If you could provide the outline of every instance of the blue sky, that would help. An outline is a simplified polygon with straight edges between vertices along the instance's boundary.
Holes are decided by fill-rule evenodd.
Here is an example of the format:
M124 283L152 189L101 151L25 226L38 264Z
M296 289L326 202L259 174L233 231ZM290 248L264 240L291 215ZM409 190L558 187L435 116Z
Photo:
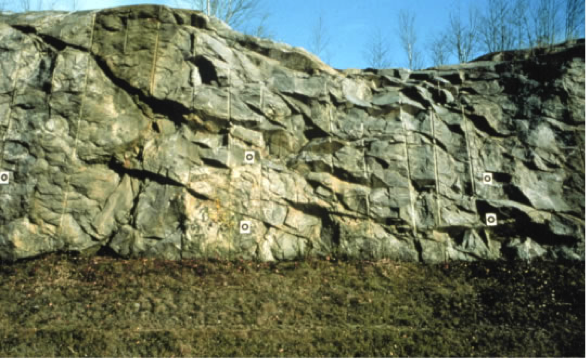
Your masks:
M458 0L261 0L263 11L270 14L266 22L267 27L275 40L302 47L309 48L312 31L321 14L330 39L329 50L329 64L336 68L366 68L368 64L364 57L364 50L375 29L379 29L387 38L391 51L390 59L393 67L407 67L407 62L401 49L397 31L397 14L402 8L416 13L418 44L422 52L424 66L432 66L426 50L431 37L446 28L450 10L455 9ZM124 0L106 0L100 1L78 0L79 10L102 8L143 3L161 4L175 7L175 0L144 1ZM464 19L470 5L483 9L487 6L487 0L459 0L460 10ZM71 0L57 0L56 9L66 9ZM451 63L455 62L453 56Z
M406 9L416 12L416 20L421 48L425 47L428 36L442 29L447 23L451 0L413 0L409 1L399 0L319 0L311 1L275 0L270 3L272 12L271 20L275 24L269 27L275 31L276 39L293 45L307 48L310 42L311 34L320 14L331 39L330 44L331 59L330 65L337 68L363 68L368 67L363 54L373 32L377 29L388 35L388 39L391 50L390 59L394 67L407 67L397 34L397 14L402 9ZM472 1L462 1L462 12L466 11L467 4ZM484 0L476 0L477 4L484 3Z

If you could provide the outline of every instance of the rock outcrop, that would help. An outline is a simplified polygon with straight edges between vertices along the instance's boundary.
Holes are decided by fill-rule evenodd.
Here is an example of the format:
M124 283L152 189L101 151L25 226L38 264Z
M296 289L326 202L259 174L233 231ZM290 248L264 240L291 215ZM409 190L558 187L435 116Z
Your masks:
M76 13L49 12L0 15L0 172L0 258L12 261L54 251L90 251L106 247L124 256L154 256L167 259L202 258L284 260L314 256L435 262L439 261L514 258L584 259L584 40L575 41L547 49L491 54L470 63L411 72L403 69L334 70L304 50L236 33L221 22L197 12L149 5Z

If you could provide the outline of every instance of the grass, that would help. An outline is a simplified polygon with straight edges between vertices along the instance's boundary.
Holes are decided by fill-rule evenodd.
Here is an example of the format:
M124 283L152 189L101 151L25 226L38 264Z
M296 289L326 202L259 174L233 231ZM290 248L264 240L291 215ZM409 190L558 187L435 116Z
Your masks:
M128 260L101 256L49 255L40 258L0 265L0 357L106 356L119 357L231 357L266 356L277 357L366 356L370 357L481 356L585 356L584 263L508 262L447 263L434 265L385 261L375 262L314 260L276 263L197 261Z

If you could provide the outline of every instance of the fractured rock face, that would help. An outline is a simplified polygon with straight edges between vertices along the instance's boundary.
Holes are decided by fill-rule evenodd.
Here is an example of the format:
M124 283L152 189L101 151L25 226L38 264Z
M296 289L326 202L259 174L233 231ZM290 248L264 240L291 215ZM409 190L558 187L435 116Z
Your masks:
M507 53L507 60L484 57L473 63L412 72L400 70L335 71L304 50L246 36L201 13L158 6L135 6L90 12L64 13L26 13L0 16L0 170L7 176L0 186L0 258L12 260L60 250L80 251L108 247L124 256L151 256L170 259L199 258L286 260L314 256L430 261L549 257L584 260L584 42L573 42L545 50Z

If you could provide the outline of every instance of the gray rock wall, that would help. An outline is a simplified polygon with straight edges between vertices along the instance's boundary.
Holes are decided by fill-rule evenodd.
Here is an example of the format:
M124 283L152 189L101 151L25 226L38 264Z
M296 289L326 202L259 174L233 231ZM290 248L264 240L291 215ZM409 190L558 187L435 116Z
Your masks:
M402 69L337 71L304 50L243 35L200 13L157 6L135 6L91 12L3 14L0 18L0 168L7 183L0 184L0 258L13 260L55 251L91 251L106 246L124 256L151 256L170 259L191 258L254 259L266 261L322 256L434 262L449 260L560 258L584 260L584 40L545 49L488 55L472 63L411 72Z

